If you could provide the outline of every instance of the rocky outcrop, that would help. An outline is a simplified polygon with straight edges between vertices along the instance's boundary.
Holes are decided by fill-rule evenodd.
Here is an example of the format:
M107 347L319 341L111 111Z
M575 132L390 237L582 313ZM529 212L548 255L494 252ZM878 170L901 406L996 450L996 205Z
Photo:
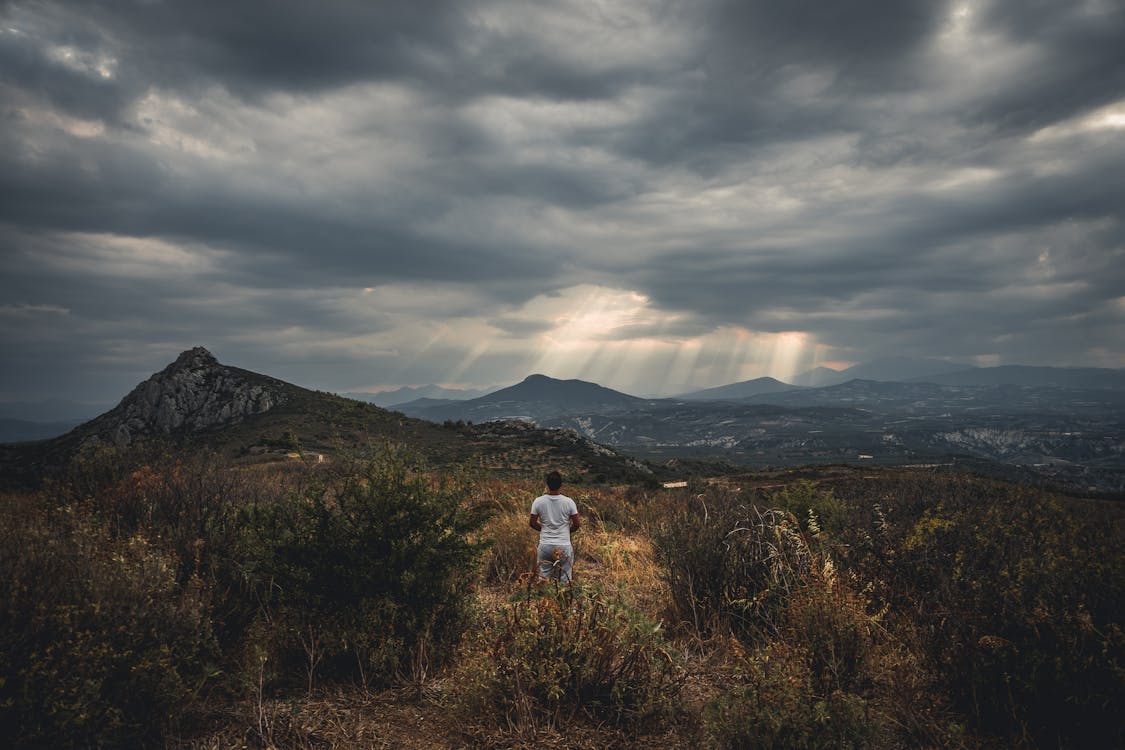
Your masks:
M250 416L265 412L285 401L286 391L284 382L221 365L206 348L196 347L181 354L172 364L139 385L112 410L89 423L85 443L106 441L118 446L126 446L138 438L206 431L238 422Z

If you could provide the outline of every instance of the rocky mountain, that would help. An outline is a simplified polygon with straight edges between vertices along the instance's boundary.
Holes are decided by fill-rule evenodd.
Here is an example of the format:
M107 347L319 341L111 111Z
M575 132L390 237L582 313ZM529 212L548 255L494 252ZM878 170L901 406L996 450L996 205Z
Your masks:
M682 400L734 400L746 398L765 393L773 393L793 390L797 387L782 382L770 377L763 377L749 380L722 386L695 391L677 396Z
M116 407L76 429L81 443L106 442L119 447L127 446L139 438L211 431L240 422L251 416L264 413L292 398L295 387L280 380L220 364L209 351L202 347L196 347L183 353L171 364L134 388Z
M398 409L407 415L433 421L459 420L477 423L501 419L521 419L538 423L563 414L586 413L601 413L633 408L648 402L644 399L619 392L590 382L578 380L559 380L535 373L517 384L478 398L456 403L413 403L398 405Z
M99 445L125 449L143 444L145 450L173 449L177 451L208 450L241 462L284 460L297 456L327 457L364 451L387 442L412 449L434 465L471 463L498 472L539 474L546 465L557 468L573 480L584 476L622 479L647 476L652 471L641 462L570 430L541 429L527 422L491 422L486 425L440 425L412 418L366 403L300 387L271 377L221 364L204 348L199 347L182 353L173 363L134 388L116 407L57 438L35 442L0 445L0 486L31 486L60 469L84 449ZM595 392L590 389L566 387L567 392ZM538 385L533 379L526 390L534 394Z

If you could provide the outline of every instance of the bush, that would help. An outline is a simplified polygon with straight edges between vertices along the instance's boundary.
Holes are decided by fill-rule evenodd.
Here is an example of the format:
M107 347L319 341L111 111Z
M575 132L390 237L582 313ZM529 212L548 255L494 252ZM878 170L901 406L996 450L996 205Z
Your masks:
M177 559L138 536L117 538L79 506L48 511L36 500L7 498L0 514L0 653L0 733L8 747L76 746L129 747L157 745L167 728L184 716L194 694L211 674L217 655L209 624L209 613L202 585L197 579L177 582Z
M788 511L801 521L802 530L817 534L825 531L830 535L836 535L847 527L851 521L848 503L845 499L836 496L830 488L821 488L816 483L803 479L771 495L769 501L770 506Z
M593 719L634 725L666 713L683 680L675 658L665 645L659 627L598 589L582 586L530 585L501 609L494 621L475 641L462 671L460 705L467 715L523 728L555 727L564 724L580 712Z
M741 669L739 684L709 705L706 714L707 725L720 747L735 750L799 748L803 750L859 748L870 746L875 736L875 726L868 720L866 701L858 695L838 690L823 694L814 689L815 681L802 651L778 642L748 658Z
M860 688L862 682L868 682L874 671L871 661L874 649L873 631L874 623L866 613L864 603L844 586L820 579L802 588L791 596L783 615L782 637L791 644L800 644L812 678L824 694L840 691L853 691Z
M829 566L827 573L811 576L805 585L791 594L779 620L778 636L755 650L742 664L737 685L710 705L707 713L708 727L725 748L854 748L871 746L877 734L877 726L871 717L872 679L875 671L873 625L859 597L834 580Z
M792 514L774 510L762 511L724 490L712 489L708 494L688 497L678 510L669 512L653 533L656 555L667 576L676 615L699 635L728 627L741 636L753 638L777 632L777 612L783 607L788 593L801 584L811 568L812 557L808 544Z
M448 659L466 624L481 543L475 541L484 518L467 510L473 486L469 477L455 473L434 481L426 470L413 468L409 457L390 451L309 487L303 496L260 510L252 520L263 561L253 576L271 628L262 627L267 642L259 645L283 667L302 665L310 690L317 675L382 684L401 676L424 677L428 669Z
M910 621L923 654L951 700L976 728L1015 743L1068 747L1121 746L1125 741L1125 723L1108 707L1120 703L1125 693L1125 611L1125 538L1121 508L1113 504L1054 497L1040 490L970 477L913 475L879 485L883 495L868 499L870 518L856 525L847 539L851 567L866 580L874 581L892 614ZM837 487L837 493L862 498L871 490L858 483Z

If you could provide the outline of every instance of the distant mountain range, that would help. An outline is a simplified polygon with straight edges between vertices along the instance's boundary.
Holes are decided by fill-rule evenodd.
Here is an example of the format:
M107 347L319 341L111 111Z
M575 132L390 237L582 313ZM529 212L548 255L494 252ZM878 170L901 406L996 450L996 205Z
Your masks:
M683 400L736 400L750 397L766 393L773 393L793 390L798 387L781 382L769 376L688 393L676 397Z
M510 387L469 399L416 398L389 411L372 404L302 388L271 377L220 364L204 349L196 347L138 386L115 407L60 436L36 442L0 446L0 476L25 482L58 467L84 447L97 444L120 446L159 442L188 449L204 446L240 460L260 460L298 450L327 453L384 440L412 446L437 463L484 461L488 466L534 468L548 463L606 476L645 475L672 459L718 460L746 467L865 462L895 464L961 462L977 469L1042 479L1073 489L1125 494L1125 371L1089 368L1015 367L973 368L915 375L937 363L893 360L873 369L917 376L904 382L854 378L833 385L798 387L766 377L693 392L675 398L645 399L581 380L558 380L537 373ZM36 438L36 424L8 424L21 438Z
M384 408L391 407L421 399L428 399L444 401L455 401L466 400L483 396L491 391L485 390L451 389L431 384L422 386L406 386L391 390L372 393L358 392L346 392L338 394L344 397L375 404Z
M77 426L80 422L74 421L52 422L40 422L16 419L0 418L0 443L42 440L62 435Z
M0 443L45 439L61 435L83 422L105 411L111 405L101 404L81 403L59 398L53 398L30 402L0 402Z
M972 367L935 359L901 358L888 358L863 363L841 370L819 367L796 376L793 380L794 385L809 387L821 387L841 384L853 380L870 380L882 382L927 382L942 385L999 385L1044 386L1076 388L1125 388L1125 370L1103 368L1057 367L1010 365L991 367Z
M581 381L561 381L539 375L485 397L462 402L417 402L397 407L408 415L436 421L520 419L546 427L568 428L597 442L655 461L673 457L712 458L750 466L782 466L829 462L924 463L962 461L981 469L1026 474L1073 488L1125 494L1125 380L1121 371L1059 368L979 368L942 375L948 384L853 379L833 386L799 388L770 379L758 379L664 399L642 399Z
M1038 367L1013 365L984 368L972 368L913 379L943 385L988 386L1011 385L1041 387L1082 388L1089 389L1125 389L1125 370L1098 368Z

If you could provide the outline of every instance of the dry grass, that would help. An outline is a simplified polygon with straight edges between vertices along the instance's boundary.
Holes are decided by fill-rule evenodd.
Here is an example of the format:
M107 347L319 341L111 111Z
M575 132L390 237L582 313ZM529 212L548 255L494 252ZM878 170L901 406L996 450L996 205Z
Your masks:
M575 539L575 580L593 580L611 589L617 589L628 604L659 622L665 617L668 608L669 594L667 585L661 576L655 559L651 540L647 536L610 532L599 529L587 532L583 530Z
M661 520L669 519L692 495L650 491L645 496L620 489L571 485L563 490L577 501L585 523L575 538L575 578L663 626L665 642L684 678L669 718L633 726L580 713L559 722L512 722L486 714L494 702L478 709L479 719L461 712L462 696L473 694L464 669L488 655L474 638L448 645L455 657L446 671L416 679L407 686L374 694L354 686L339 686L304 696L248 701L218 709L227 713L209 720L212 730L170 743L177 750L208 750L222 748L401 748L411 750L442 748L696 748L721 746L724 736L735 746L739 721L753 729L765 722L755 710L782 712L784 728L804 719L809 736L824 739L825 726L874 747L947 747L980 748L1000 745L968 728L963 714L943 692L922 645L925 634L911 619L912 609L890 610L884 594L898 578L855 577L857 559L872 569L885 549L860 533L879 524L856 522L869 495L899 514L900 536L930 528L905 521L906 507L865 487L854 492L847 529L799 532L795 521L789 527L802 546L801 577L769 582L782 592L770 614L770 628L743 629L740 641L728 628L700 630L674 614L672 591L658 561L651 534ZM473 631L481 634L533 575L537 534L526 525L531 502L543 489L534 481L494 481L483 484L471 504L491 516L480 535L493 541L479 571L466 571L465 586L474 589L481 624ZM837 702L843 709L833 724L825 724L823 713ZM724 529L719 543L750 543ZM727 708L727 730L715 719L717 706ZM884 576L905 574L897 556ZM905 542L884 548L900 554L912 550ZM760 592L748 589L734 604L743 604ZM732 578L743 580L745 568L736 568ZM700 549L715 547L702 536ZM712 516L721 504L708 503ZM825 563L837 560L840 573ZM870 723L878 732L865 734Z

